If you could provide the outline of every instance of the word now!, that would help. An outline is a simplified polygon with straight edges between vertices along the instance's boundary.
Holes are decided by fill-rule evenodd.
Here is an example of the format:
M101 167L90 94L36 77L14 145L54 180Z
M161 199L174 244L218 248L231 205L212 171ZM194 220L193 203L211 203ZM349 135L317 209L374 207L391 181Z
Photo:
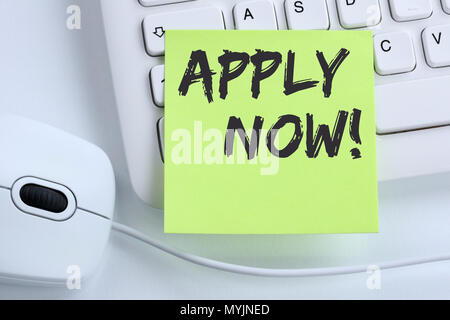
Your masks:
M339 110L333 131L331 133L329 125L321 124L314 130L313 114L306 114L307 123L306 138L306 155L310 158L316 158L323 143L329 158L337 156L339 151L349 113L343 110ZM266 144L269 151L275 156L281 158L286 158L290 156L298 149L303 136L302 123L299 117L295 115L288 114L279 117L278 121L269 129L266 139ZM250 140L240 118L231 116L228 123L225 141L224 154L228 157L233 154L235 132L237 132L243 144L249 160L253 159L258 152L260 141L260 135L264 119L259 116L255 116ZM362 111L358 109L354 108L350 118L349 130L350 138L357 144L362 144L359 131L360 121ZM276 136L279 130L289 123L293 124L295 128L292 138L286 146L280 150L275 145ZM361 153L358 148L354 148L350 151L353 159L361 158Z
M233 52L228 50L224 50L224 54L218 57L218 61L222 67L219 85L220 98L225 99L228 93L228 83L232 80L238 78L244 71L251 62L254 67L251 89L253 99L257 99L260 93L260 85L261 81L268 78L273 75L282 62L282 56L280 52L267 51L256 49L256 53L251 56L245 52ZM212 75L217 74L210 69L206 52L202 50L197 50L192 52L185 72L178 89L180 95L186 96L190 86L202 80L204 93L209 103L213 102L212 89ZM331 96L332 82L334 77L339 67L345 59L351 53L343 47L329 64L326 60L322 51L316 51L316 56L323 72L324 79L323 86L324 97L327 98ZM285 66L284 89L283 94L289 95L299 91L311 88L316 87L319 81L308 79L294 81L294 74L295 52L289 50L287 54L287 61ZM231 68L231 63L239 62L234 68ZM196 73L197 66L200 66L200 72ZM264 68L263 63L270 63Z

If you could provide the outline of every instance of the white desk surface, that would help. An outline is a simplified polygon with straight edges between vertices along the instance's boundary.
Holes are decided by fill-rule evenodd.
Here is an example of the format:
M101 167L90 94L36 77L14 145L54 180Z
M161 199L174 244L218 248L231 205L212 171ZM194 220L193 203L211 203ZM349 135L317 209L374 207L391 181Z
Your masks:
M110 76L99 2L94 0L0 0L0 112L8 111L46 122L80 136L100 146L108 153L115 168L118 189L115 219L121 222L139 229L155 238L186 251L229 262L268 267L306 267L357 264L368 264L394 259L446 253L450 251L450 174L380 184L380 233L373 235L211 236L197 235L163 235L163 213L152 209L140 201L132 191L126 166ZM179 260L112 231L110 242L95 277L83 283L81 290L70 291L64 288L47 288L0 285L0 298L75 299L297 299L367 299L450 298L450 261L381 272L381 290L369 290L366 286L367 274L315 278L279 279L238 275L208 269ZM82 12L82 29L77 31L66 30L66 8L71 4L80 4Z

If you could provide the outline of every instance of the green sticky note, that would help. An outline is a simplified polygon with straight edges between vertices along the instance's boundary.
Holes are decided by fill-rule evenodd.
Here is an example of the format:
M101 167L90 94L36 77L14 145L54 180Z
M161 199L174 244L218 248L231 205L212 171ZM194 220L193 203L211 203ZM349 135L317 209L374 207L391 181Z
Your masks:
M372 32L368 31L218 31L168 30L165 39L165 198L165 233L245 234L346 233L378 232L378 221Z

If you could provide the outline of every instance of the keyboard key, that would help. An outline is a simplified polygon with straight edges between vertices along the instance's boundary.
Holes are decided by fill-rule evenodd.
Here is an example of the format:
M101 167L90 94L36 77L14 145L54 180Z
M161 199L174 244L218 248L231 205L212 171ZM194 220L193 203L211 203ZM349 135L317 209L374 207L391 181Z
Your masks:
M442 0L442 6L444 11L448 14L450 14L450 0Z
M374 38L375 60L375 68L378 74L383 75L387 75L408 72L412 71L416 67L416 62L412 40L407 32L395 32L393 33L377 34Z
M157 134L158 138L159 148L160 153L162 162L164 162L164 116L157 121Z
M157 106L162 107L164 106L164 94L165 70L164 65L158 65L154 67L153 67L150 73L150 80L153 98L154 101Z
M221 10L215 7L203 7L195 9L161 12L148 15L144 18L143 25L143 29L147 53L152 56L164 55L164 38L165 30L170 29L207 29L211 30L224 29L224 23Z
M428 65L432 67L441 67L450 66L450 23L449 25L445 25L430 27L427 28L423 31L422 36L425 54Z
M432 9L431 4L429 0L390 0L390 6L392 15L395 20L401 22L422 19L430 17L432 13Z
M166 4L173 3L177 3L182 2L191 1L193 0L139 0L140 4L144 6L154 6Z
M236 29L251 30L277 30L277 23L273 3L267 0L255 0L251 1L241 2L235 5L233 12Z
M379 4L378 0L336 0L337 6L340 22L343 27L347 29L367 27L376 25L380 23L381 19L381 13Z
M399 82L392 84L380 85L375 87L376 107L376 124L378 133L389 133L431 127L450 124L450 109L448 103L450 100L450 76L405 82Z
M325 0L285 0L285 9L287 21L289 29L298 30L306 30L329 29L330 24L327 6Z

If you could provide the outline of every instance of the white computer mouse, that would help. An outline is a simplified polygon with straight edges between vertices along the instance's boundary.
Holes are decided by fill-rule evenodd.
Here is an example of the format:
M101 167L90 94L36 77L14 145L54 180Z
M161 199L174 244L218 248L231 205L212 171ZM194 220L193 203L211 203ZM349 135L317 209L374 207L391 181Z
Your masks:
M0 280L63 284L75 273L83 278L92 274L99 262L108 240L111 226L115 197L115 181L112 166L107 156L100 148L77 137L47 125L19 117L7 115L0 117Z

